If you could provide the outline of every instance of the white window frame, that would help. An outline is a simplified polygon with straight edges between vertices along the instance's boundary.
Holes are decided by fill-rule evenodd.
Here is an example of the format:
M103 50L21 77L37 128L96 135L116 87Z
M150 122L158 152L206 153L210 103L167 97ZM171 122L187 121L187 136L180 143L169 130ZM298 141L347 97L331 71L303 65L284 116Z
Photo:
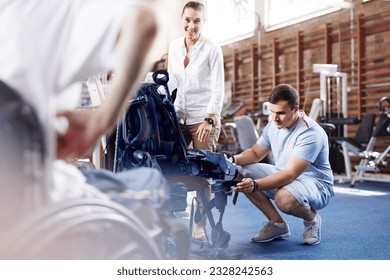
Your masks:
M248 38L253 36L259 20L257 15L255 12L256 0L204 0L207 12L207 17L205 27L206 34L207 36L221 45L224 45ZM242 3L249 10L241 10L236 8L240 6L233 6Z
M330 13L340 10L343 8L350 9L352 8L352 4L350 1L332 0L288 0L290 1L282 0L264 0L264 25L266 31L270 31L278 29L301 22ZM278 23L275 19L277 16L277 12L275 12L275 18L272 19L273 13L272 9L278 1L290 2L285 4L285 9L291 13L282 17L286 20L280 20ZM299 5L305 5L305 7L312 6L313 10L303 14L295 16L293 12L295 8L299 8Z
M266 32L271 31L291 25L345 8L352 9L352 4L351 0L288 0L292 5L296 2L305 3L308 5L316 6L317 8L307 13L296 16L296 18L292 12L292 16L275 24L270 25L270 17L272 13L270 9L273 5L271 5L271 0L203 0L206 7L207 15L204 31L207 36L221 45L230 44L254 36L257 28L262 23ZM252 23L245 22L246 18L240 18L240 15L231 15L235 11L239 12L238 6L234 7L233 3L240 4L246 4L249 9L247 13ZM285 0L272 0L273 4L278 1L287 1ZM291 7L287 11L291 11Z

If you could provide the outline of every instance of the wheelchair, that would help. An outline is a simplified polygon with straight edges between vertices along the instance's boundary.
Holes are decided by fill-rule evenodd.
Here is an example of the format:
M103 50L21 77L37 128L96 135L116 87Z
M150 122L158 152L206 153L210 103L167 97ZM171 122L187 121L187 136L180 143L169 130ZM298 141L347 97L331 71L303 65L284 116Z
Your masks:
M79 198L58 203L50 202L45 184L45 168L44 159L46 154L44 140L45 138L36 114L32 107L21 99L5 85L0 82L0 136L1 146L0 173L2 180L0 184L0 204L1 208L0 221L2 228L0 235L0 259L32 259L49 260L53 259L76 260L86 259L91 260L107 260L130 259L138 260L169 259L189 259L189 244L187 227L172 218L160 212L151 205L148 199L137 199L134 207L128 208L110 199L96 198Z
M98 199L81 199L47 207L39 210L22 220L1 238L1 259L77 259L98 259L107 260L130 259L162 259L161 252L153 240L150 233L138 218L128 210L115 203Z

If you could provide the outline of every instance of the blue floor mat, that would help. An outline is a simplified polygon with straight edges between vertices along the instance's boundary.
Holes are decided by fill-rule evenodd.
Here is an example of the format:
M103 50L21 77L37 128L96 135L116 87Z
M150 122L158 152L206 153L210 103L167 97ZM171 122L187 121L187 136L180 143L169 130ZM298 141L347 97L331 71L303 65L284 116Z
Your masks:
M290 227L291 235L288 239L278 240L267 243L253 243L250 238L257 233L267 221L266 217L249 202L245 197L241 195L236 206L232 205L232 198L229 197L223 220L223 228L231 234L230 246L223 251L229 256L241 256L241 259L256 260L390 260L390 183L364 182L351 189L348 184L336 184L336 193L330 205L319 211L322 218L322 239L320 244L315 246L305 246L301 244L303 225L302 220L292 216L282 214ZM219 212L213 212L216 217Z

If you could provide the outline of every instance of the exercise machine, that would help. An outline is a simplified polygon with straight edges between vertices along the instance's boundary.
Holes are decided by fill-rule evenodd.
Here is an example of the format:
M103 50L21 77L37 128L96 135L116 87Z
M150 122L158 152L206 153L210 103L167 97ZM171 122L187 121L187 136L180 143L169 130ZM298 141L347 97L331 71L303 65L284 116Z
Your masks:
M373 172L377 173L381 171L387 164L385 160L389 153L390 147L389 145L382 153L373 150L376 142L378 138L390 136L390 99L386 97L383 97L378 101L380 114L379 118L369 142L366 148L360 155L361 159L358 165L355 166L356 172L353 177L351 183L351 187L354 187L357 182L362 181L368 180L375 181L379 181L390 182L390 176L383 174L383 176L370 176L365 173L368 172Z

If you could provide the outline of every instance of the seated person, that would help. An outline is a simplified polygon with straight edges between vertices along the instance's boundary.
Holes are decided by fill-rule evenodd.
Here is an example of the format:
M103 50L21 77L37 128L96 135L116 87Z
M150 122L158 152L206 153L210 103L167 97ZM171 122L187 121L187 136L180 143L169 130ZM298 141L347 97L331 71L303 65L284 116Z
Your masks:
M0 203L1 207L0 224L4 227L13 223L35 209L54 202L83 197L105 197L103 193L86 183L86 178L73 165L66 162L86 155L95 145L103 134L116 125L118 117L124 110L126 105L154 59L161 56L156 53L156 57L152 58L152 43L157 31L156 19L151 9L141 3L122 0L105 1L75 0L57 2L33 0L28 2L16 0L1 2L0 7L0 24L10 28L0 31L0 39L4 44L0 51L0 59L2 63L0 70L0 96L9 96L9 98L1 98L2 114L7 114L6 108L10 108L10 112L1 123L1 134L5 141L1 150L7 157L1 157ZM115 74L106 100L97 110L72 110L77 105L81 91L81 84L90 76L110 70ZM13 110L14 102L18 103L20 123L33 127L31 123L36 116L39 127L43 128L41 142L43 147L36 150L38 154L20 150L26 142L40 136L34 131L25 139L16 132L10 130ZM69 110L57 114L66 119L67 126L57 136L53 123L56 110L56 99L72 103L68 106ZM30 116L23 120L23 116Z

